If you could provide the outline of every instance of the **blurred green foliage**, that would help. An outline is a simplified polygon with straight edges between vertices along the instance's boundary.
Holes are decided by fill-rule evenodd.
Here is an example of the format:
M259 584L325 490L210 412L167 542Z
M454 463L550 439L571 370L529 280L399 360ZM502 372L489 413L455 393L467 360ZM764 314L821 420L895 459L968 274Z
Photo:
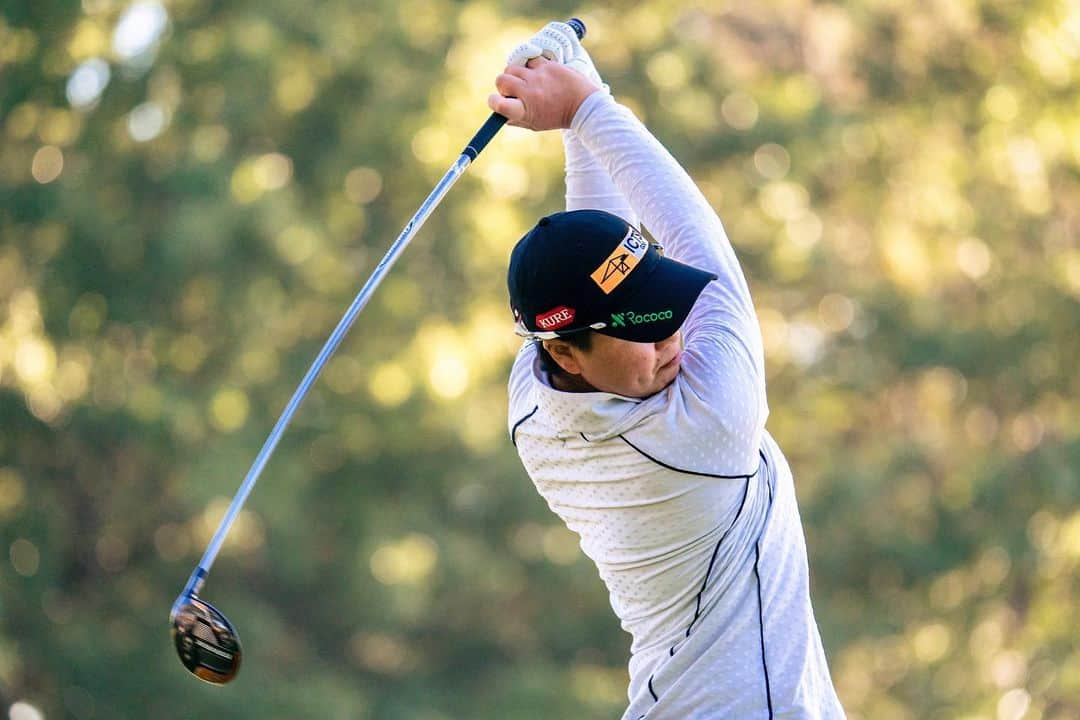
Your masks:
M290 429L212 571L205 594L237 624L248 651L240 678L224 690L198 683L180 667L167 636L166 613L288 396L374 263L488 112L483 103L506 50L547 20L580 13L590 26L588 46L609 83L686 165L720 211L750 278L767 344L772 428L794 465L810 551L816 609L840 695L853 719L1063 720L1080 716L1080 508L1080 384L1075 365L1080 349L1080 7L1068 0L968 0L727 3L657 0L599 5L530 2L205 0L14 0L0 9L0 700L11 718L615 718L624 706L626 646L595 572L533 491L506 437L504 381L515 346L503 286L507 251L536 216L561 206L559 137L505 129L441 206L374 298Z

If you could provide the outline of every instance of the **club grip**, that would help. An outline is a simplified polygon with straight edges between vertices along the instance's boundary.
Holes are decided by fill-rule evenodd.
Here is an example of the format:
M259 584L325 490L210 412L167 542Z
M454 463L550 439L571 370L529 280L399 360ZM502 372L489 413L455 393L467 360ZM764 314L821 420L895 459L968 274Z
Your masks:
M470 158L470 161L475 160L479 153L486 147L489 142L507 121L506 117L498 113L493 112L487 120L476 133L462 152Z
M476 133L461 153L469 157L470 161L475 160L478 155L507 121L507 118L497 113L493 113ZM566 23L572 28L579 39L584 39L587 30L583 21L573 16Z
M566 21L569 26L573 29L579 40L583 40L587 31L586 27L583 21L578 18L574 17Z

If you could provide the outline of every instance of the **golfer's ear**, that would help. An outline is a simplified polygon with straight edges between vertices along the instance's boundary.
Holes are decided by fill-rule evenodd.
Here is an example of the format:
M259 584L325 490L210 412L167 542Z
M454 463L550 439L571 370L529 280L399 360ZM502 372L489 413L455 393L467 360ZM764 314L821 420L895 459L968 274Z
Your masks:
M570 374L577 375L581 374L582 369L575 356L572 350L572 346L564 340L553 339L543 341L543 345L545 349L556 363L566 372Z

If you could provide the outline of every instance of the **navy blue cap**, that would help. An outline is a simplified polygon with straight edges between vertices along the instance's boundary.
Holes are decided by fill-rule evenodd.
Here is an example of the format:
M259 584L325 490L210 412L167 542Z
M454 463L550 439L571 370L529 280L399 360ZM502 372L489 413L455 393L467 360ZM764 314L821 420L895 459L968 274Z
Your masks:
M590 329L613 337L638 342L659 342L678 331L704 287L717 276L665 257L639 231L617 216L597 209L561 212L542 218L516 245L511 255L508 276L510 303L520 335L546 340Z

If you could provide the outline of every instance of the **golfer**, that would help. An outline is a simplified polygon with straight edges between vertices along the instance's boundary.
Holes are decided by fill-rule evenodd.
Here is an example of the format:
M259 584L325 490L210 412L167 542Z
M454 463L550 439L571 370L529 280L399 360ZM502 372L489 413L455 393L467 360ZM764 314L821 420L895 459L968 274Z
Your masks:
M519 333L529 339L516 357L509 384L511 437L538 491L580 541L583 552L596 564L623 628L632 636L626 720L844 718L830 676L810 600L806 550L790 470L782 452L764 428L767 412L762 343L747 283L719 219L685 171L627 108L614 101L569 26L554 22L513 52L488 104L515 125L538 131L562 129L566 159L566 211L542 218L513 248L508 275L510 302ZM637 229L640 221L663 248L651 244Z

